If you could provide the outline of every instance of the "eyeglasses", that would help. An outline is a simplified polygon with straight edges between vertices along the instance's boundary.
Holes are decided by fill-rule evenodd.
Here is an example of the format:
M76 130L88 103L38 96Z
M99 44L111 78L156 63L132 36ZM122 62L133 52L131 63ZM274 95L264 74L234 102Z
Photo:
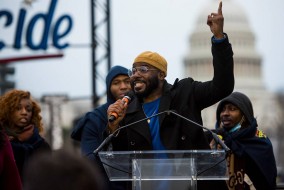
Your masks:
M133 67L133 68L128 70L128 74L130 78L132 76L137 72L141 73L139 74L144 74L148 72L150 70L158 70L156 69L150 69L146 66L141 66L139 67Z

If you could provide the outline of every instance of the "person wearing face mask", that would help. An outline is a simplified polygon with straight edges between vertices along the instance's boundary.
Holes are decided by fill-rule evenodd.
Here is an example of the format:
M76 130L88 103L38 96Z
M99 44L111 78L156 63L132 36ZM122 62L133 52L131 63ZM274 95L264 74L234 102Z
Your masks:
M229 190L247 190L245 189L251 190L255 189L260 190L266 190L275 189L277 172L276 164L272 145L268 137L258 127L257 121L254 115L252 104L250 100L245 94L238 92L233 92L233 93L219 102L216 113L216 130L227 146L231 149L231 153L228 154L227 161L229 179L227 182L227 186Z
M4 130L8 137L12 146L13 152L18 170L21 177L23 180L23 171L30 158L34 155L43 151L47 151L51 153L51 149L49 145L41 135L43 131L43 127L42 118L40 114L41 109L38 103L31 96L30 92L21 90L14 89L9 91L0 97L0 122L3 126Z

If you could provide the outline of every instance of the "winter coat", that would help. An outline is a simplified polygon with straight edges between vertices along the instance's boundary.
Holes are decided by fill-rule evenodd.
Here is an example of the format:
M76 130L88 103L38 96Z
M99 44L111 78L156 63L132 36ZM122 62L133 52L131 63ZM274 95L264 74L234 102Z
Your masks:
M0 134L0 135L4 135L4 141L0 143L0 189L3 190L7 190L11 189L16 190L20 190L22 189L22 185L20 177L15 161L11 145L6 135L2 134ZM2 131L0 131L0 133L2 133Z
M252 104L248 97L243 94L238 92L234 92L229 96L222 100L218 105L216 113L217 123L220 123L220 114L223 107L226 103L231 103L238 107L244 115L249 124L249 126L232 133L228 133L227 131L222 131L222 135L224 139L225 143L231 150L235 157L235 165L242 165L242 168L238 169L241 170L248 175L248 176L257 190L267 190L274 189L276 185L276 181L277 171L275 159L272 144L267 136L263 132L258 129L258 125L256 120L254 116ZM240 164L237 162L244 162L244 164ZM244 189L248 189L247 185ZM217 127L220 126L216 124Z
M32 136L27 140L22 142L16 139L10 141L12 146L13 152L18 169L21 177L23 177L23 172L29 161L33 156L40 153L44 151L50 152L51 154L51 148L47 142L40 135L37 127L34 127L34 132Z
M107 103L104 104L94 109L90 112L86 113L79 121L73 130L71 134L71 138L80 141L82 154L89 157L91 159L96 159L92 154L95 149L101 144L105 137L104 134L108 121L107 114L107 110L110 104L114 103L116 101L112 94L111 95L110 89L111 83L114 78L119 75L127 75L129 71L125 68L120 66L114 66L109 72L106 78L107 99Z
M119 66L113 66L109 72L106 78L107 102L100 106L87 113L79 120L77 124L74 128L71 134L71 138L75 140L80 141L81 149L82 156L86 156L99 167L101 173L106 184L108 184L108 189L117 190L122 190L126 184L122 182L109 182L102 164L98 156L93 154L93 151L96 150L103 141L107 135L105 132L108 121L107 112L108 106L116 101L110 91L111 83L114 78L119 75L128 75L128 71L126 68Z
M179 114L189 119L202 125L201 111L206 108L216 103L231 93L234 87L233 60L233 52L227 36L226 39L221 43L212 43L213 64L214 70L214 76L212 80L206 82L194 81L191 77L180 80L176 79L173 85L170 84L165 81L163 87L163 93L160 100L160 104L158 113L168 110L174 110ZM178 150L201 149L210 149L202 128L173 114L161 114L159 117L161 141L167 150ZM113 150L152 150L152 144L149 126L146 120L144 120L121 130L117 137L112 139ZM146 118L142 108L142 103L136 98L129 104L126 115L119 126L124 126L144 118Z

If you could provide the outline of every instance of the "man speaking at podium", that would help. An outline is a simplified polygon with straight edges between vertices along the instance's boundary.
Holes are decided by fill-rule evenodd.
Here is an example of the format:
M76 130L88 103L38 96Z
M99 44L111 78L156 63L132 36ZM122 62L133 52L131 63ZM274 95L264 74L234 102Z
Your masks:
M220 2L218 13L212 13L208 17L207 22L214 36L211 38L213 59L214 75L213 80L205 82L195 81L190 77L180 80L176 79L173 85L169 84L165 78L167 75L167 62L162 56L155 52L146 51L137 56L129 73L132 88L135 94L133 100L128 104L121 100L118 100L114 103L110 105L107 112L109 117L115 113L116 117L114 121L108 122L108 132L112 133L118 128L125 125L167 110L174 110L185 117L202 125L201 111L229 95L233 91L234 85L233 62L233 52L227 36L223 31L224 19L222 13L222 2ZM177 150L200 149L210 149L209 145L203 133L203 129L188 122L172 114L163 114L132 125L119 131L112 140L113 150Z
M174 110L179 114L197 123L202 125L201 111L206 108L216 103L230 94L234 88L233 59L233 52L227 34L223 33L224 18L222 14L222 2L219 3L218 13L212 13L208 16L207 23L214 36L211 38L213 59L214 75L212 80L204 82L196 81L189 77L181 80L176 79L174 84L170 84L166 81L167 71L167 60L156 52L147 51L143 52L136 57L133 63L132 68L129 72L131 86L135 94L135 96L128 105L125 101L119 100L109 106L107 113L109 117L116 118L109 121L107 129L110 134L115 133L112 141L113 150L176 150L211 149L206 139L202 128L187 121L173 114L161 114L155 117L150 117L156 114L169 110ZM129 126L115 132L118 128L127 125ZM149 119L142 119L149 116ZM136 121L143 120L140 122Z

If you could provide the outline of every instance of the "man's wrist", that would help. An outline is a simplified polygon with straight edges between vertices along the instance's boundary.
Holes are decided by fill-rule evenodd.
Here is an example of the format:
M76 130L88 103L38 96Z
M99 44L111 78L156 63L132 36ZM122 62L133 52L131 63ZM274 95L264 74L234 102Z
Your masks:
M214 34L214 38L218 40L218 39L222 39L226 37L225 36L224 33L220 33L215 35Z
M107 131L108 135L109 135L113 134L114 137L117 137L120 131L121 130L116 130L120 127L119 126L115 128L117 129L113 130L111 130L113 129L109 127L109 126L108 124ZM113 133L117 133L115 134Z
M108 124L107 129L107 133L108 135L112 134L112 131L110 127L109 126Z
M215 43L220 43L224 41L225 41L226 37L225 33L224 35L223 33L223 37L218 38L214 36L212 38L212 42Z
M115 130L119 127L112 127L114 126L110 127L109 123L107 127L107 132L108 134L112 134L114 131L115 133ZM115 128L115 129L114 130L114 128Z

